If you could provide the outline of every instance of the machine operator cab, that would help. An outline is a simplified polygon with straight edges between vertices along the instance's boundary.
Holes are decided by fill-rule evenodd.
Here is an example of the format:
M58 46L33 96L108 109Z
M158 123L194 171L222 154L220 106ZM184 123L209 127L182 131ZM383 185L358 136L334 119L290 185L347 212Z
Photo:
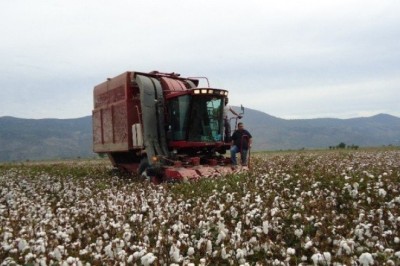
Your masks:
M223 115L224 101L227 96L228 92L224 90L210 89L195 89L189 94L183 95L170 99L168 105L168 113L170 121L169 136L170 140L174 142L178 141L199 142L221 142L223 134Z

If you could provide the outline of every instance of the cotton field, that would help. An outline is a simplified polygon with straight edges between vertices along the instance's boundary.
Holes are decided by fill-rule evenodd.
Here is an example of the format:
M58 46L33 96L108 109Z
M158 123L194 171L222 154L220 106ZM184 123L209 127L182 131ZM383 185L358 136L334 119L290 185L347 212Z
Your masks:
M374 150L370 151L332 151L255 154L251 156L252 168L249 172L193 183L153 185L148 182L115 175L108 162L101 160L97 161L5 164L0 165L0 265L400 265L400 150Z

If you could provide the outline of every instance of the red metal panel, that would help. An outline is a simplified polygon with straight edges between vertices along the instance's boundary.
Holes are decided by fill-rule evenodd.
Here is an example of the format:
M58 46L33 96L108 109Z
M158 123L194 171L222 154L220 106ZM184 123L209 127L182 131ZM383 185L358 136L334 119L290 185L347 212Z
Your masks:
M195 180L199 179L200 177L197 172L193 169L185 168L166 168L165 171L165 176L166 180L174 181L174 180L178 181L182 181Z
M211 177L220 176L219 172L213 167L205 166L197 166L199 167L194 167L194 168L198 174L202 177Z
M127 109L124 101L118 105L114 105L113 112L113 142L116 143L122 143L127 146L128 146L128 135L127 114Z
M108 144L113 143L113 129L112 112L111 107L112 109L111 105L110 107L102 109L102 118L103 116L102 122L103 136L104 144Z
M100 147L102 143L103 144L102 132L103 132L101 120L101 111L99 110L94 110L92 115L93 131L93 149L95 152L99 151L99 145Z
M128 151L132 146L132 139L131 126L135 123L139 123L139 116L137 113L137 109L134 104L139 102L139 92L138 88L135 89L131 81L132 72L125 72L125 73L110 79L96 86L94 90L94 108L93 112L94 116L93 129L95 151ZM100 142L100 136L102 137L102 141Z
M161 77L161 82L163 89L166 95L167 94L180 91L184 91L187 90L185 83L183 81L175 79L165 77Z

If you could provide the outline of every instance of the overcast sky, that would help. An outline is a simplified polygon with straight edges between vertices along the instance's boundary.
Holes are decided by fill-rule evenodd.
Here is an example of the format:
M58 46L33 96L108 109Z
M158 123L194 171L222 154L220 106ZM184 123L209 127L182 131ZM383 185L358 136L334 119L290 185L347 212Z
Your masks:
M330 117L347 118L387 113L400 117L400 0L378 0L282 0L278 1L256 0L237 1L229 0L202 1L198 0L142 0L67 0L14 0L0 2L0 116L12 116L24 118L74 118L90 115L92 108L92 90L94 86L125 71L150 71L177 72L184 76L208 76L212 87L230 90L230 103L261 111L285 119Z

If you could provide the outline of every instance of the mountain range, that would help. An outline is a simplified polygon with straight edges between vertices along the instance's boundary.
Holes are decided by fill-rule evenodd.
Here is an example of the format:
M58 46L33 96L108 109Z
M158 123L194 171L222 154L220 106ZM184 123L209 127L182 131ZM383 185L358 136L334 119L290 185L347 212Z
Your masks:
M246 109L242 120L252 135L254 142L253 149L258 151L267 150L289 150L327 148L336 146L340 143L362 147L400 146L400 117L384 114L379 114L374 116L346 119L325 118L311 119L298 119L290 120L278 118L256 110ZM27 119L8 117L0 117L0 162L16 161L95 157L97 155L92 152L92 121L91 116L73 119Z

